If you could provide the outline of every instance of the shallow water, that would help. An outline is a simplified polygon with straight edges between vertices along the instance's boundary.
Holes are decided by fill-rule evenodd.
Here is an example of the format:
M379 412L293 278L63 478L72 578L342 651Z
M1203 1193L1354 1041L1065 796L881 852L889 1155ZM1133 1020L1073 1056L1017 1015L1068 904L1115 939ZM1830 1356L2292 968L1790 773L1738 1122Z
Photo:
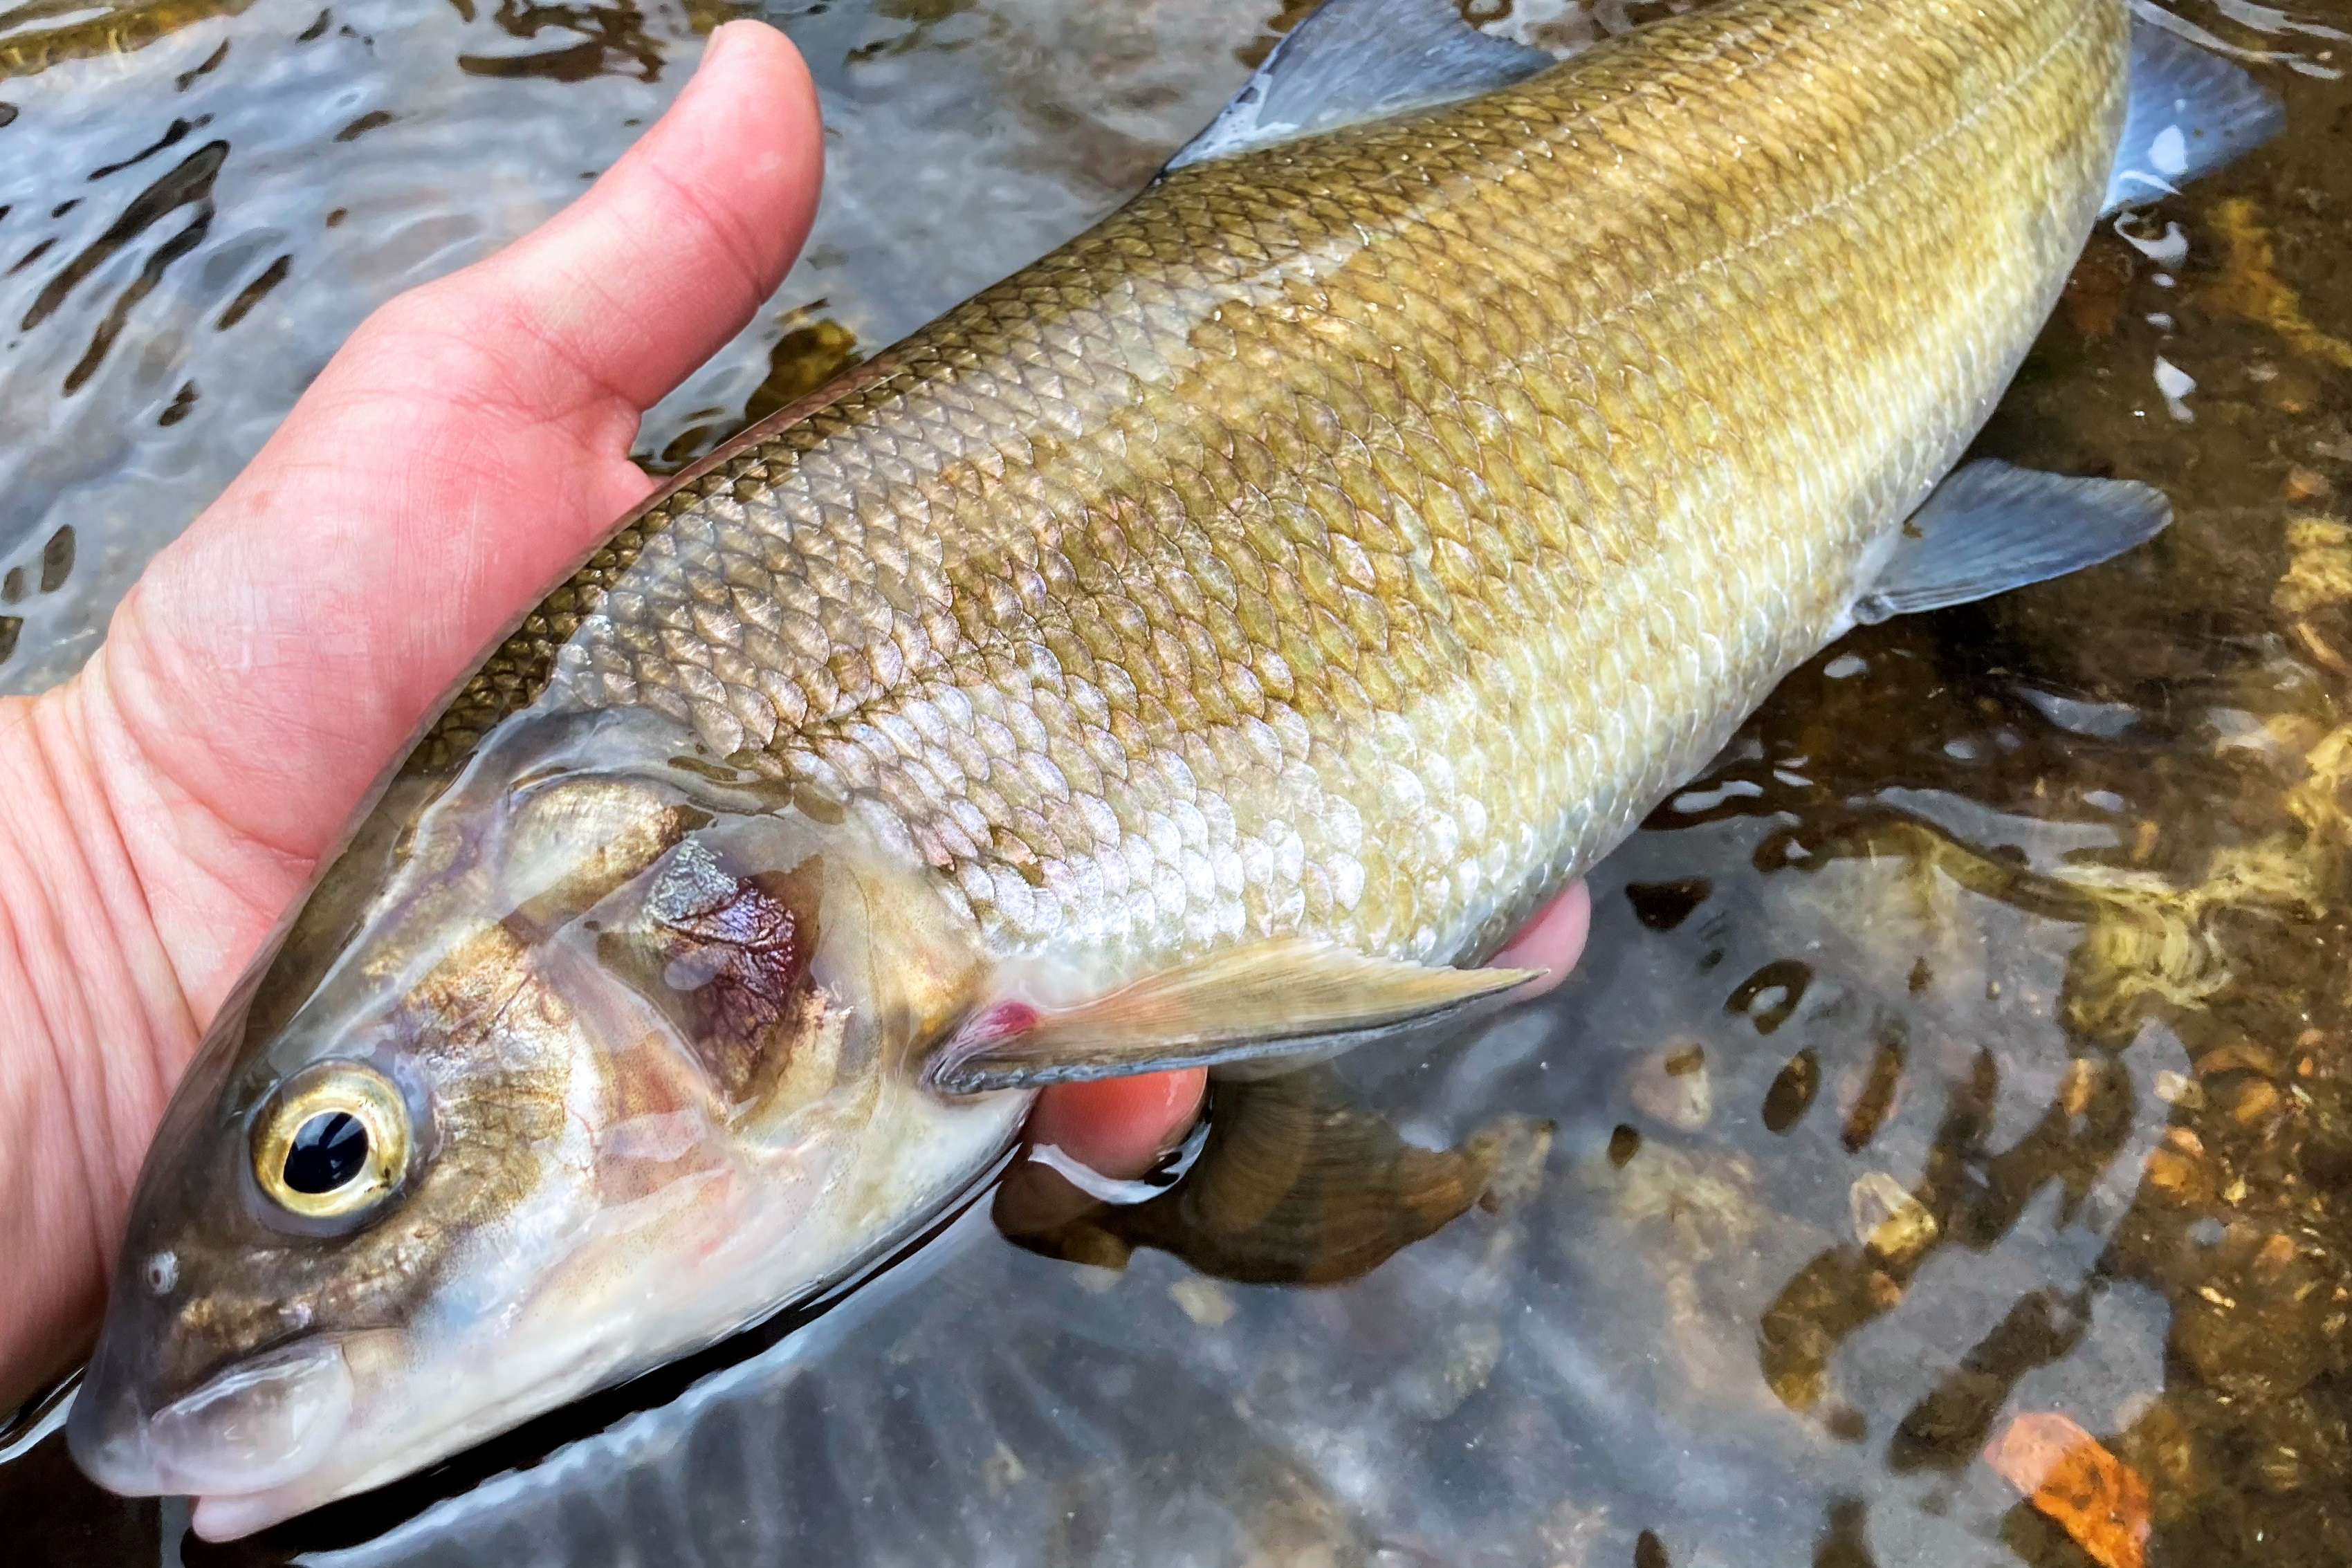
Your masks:
M1078 1266L1007 1245L980 1206L841 1306L546 1420L421 1479L224 1549L184 1540L175 1506L113 1500L78 1479L51 1435L0 1464L0 1530L43 1563L645 1563L1887 1564L2123 1565L2143 1528L2149 1563L2336 1564L2352 1560L2352 944L2343 897L2352 829L2352 273L2341 240L2352 220L2352 12L2196 0L2178 15L2247 53L2290 102L2290 135L2242 167L2097 239L1983 448L2015 460L2162 484L2181 518L2154 547L2102 570L1974 608L1860 632L1795 674L1719 760L1598 874L1591 956L1557 998L1427 1052L1346 1062L1351 1088L1419 1144L1449 1146L1510 1113L1554 1124L1502 1165L1490 1200L1353 1282L1303 1290L1212 1279L1158 1249ZM390 292L493 248L560 204L672 94L717 7L336 5L262 1L68 8L38 0L2 13L1 319L21 323L0 366L0 534L10 688L38 687L74 665L138 565L234 472L352 323ZM646 456L671 463L1055 243L1118 201L1223 100L1265 43L1273 0L863 0L780 8L825 89L834 172L817 237L769 313L647 422ZM2003 1474L2053 1416L2074 1423L2072 1462L2122 1499L2105 1530ZM1502 16L1502 27L1561 46L1660 6Z

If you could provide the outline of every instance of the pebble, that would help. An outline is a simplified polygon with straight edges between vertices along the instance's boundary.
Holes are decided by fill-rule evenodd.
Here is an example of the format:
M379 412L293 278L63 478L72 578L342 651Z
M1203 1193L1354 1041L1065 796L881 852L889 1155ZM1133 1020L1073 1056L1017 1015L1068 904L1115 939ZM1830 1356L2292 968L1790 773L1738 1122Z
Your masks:
M1849 1192L1850 1218L1856 1239L1875 1257L1891 1267L1915 1260L1937 1240L1940 1227L1932 1213L1892 1175L1874 1171L1855 1180Z
M1635 1061L1629 1073L1627 1094L1637 1110L1653 1121L1680 1132L1696 1133L1708 1125L1714 1112L1712 1087L1702 1047L1693 1044L1648 1052Z

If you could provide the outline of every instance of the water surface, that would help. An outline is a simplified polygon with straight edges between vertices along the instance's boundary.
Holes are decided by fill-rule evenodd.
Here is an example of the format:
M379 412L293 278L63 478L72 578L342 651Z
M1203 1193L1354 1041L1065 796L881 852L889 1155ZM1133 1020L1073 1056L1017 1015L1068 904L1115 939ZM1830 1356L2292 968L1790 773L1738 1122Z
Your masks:
M44 1563L1291 1564L2047 1565L2156 1564L2352 1563L2352 957L2344 894L2352 829L2352 104L2345 13L2194 0L2176 18L2239 51L2289 100L2289 136L2239 169L2100 234L1982 448L2021 462L2151 480L2175 497L2179 524L2124 562L1984 605L1859 632L1794 675L1718 760L1598 874L1591 956L1554 999L1413 1057L1376 1053L1343 1065L1350 1092L1431 1149L1521 1117L1487 1201L1355 1281L1306 1289L1236 1282L1084 1229L1053 1259L1006 1243L982 1204L836 1310L775 1327L390 1489L226 1548L184 1540L177 1505L114 1500L79 1480L52 1434L0 1463L0 1529ZM34 690L76 665L139 565L226 480L366 309L528 229L614 157L675 90L719 6L182 3L102 6L39 0L0 13L0 161L1 685ZM1265 0L844 0L772 8L810 54L825 95L834 173L812 250L759 321L646 422L646 460L671 465L1057 242L1123 198L1226 97L1288 16ZM2020 1489L2016 1442L2053 1430L2124 1500L2108 1531ZM1482 21L1561 48L1665 8L1486 4Z

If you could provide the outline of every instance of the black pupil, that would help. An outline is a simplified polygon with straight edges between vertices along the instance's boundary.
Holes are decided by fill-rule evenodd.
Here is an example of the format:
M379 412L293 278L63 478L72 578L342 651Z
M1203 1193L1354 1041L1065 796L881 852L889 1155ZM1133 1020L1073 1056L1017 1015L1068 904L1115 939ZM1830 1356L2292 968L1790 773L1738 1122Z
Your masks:
M284 1177L289 1188L306 1194L322 1194L340 1188L359 1173L366 1159L368 1145L366 1131L359 1120L343 1111L320 1113L305 1122L296 1134L285 1160Z

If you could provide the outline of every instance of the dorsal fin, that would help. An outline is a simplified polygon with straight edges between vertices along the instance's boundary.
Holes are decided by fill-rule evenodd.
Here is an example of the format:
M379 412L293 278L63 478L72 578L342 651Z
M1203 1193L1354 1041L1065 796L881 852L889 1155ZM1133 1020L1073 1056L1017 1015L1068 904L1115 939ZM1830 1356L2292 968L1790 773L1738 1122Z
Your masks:
M1171 160L1167 169L1467 98L1525 79L1556 63L1548 53L1482 34L1465 22L1450 0L1328 0L1293 28L1213 122Z
M2284 110L2276 99L2243 69L2137 16L2132 22L2127 117L2103 208L2109 213L2129 204L2152 202L2272 138L2284 126Z

